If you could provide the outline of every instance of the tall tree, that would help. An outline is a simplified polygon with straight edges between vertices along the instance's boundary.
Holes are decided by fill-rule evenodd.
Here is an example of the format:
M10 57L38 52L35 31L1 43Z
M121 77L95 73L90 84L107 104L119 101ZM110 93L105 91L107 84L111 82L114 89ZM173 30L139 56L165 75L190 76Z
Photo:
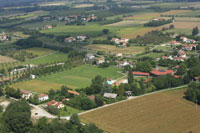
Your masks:
M193 27L192 35L194 36L198 34L199 32L197 25L194 29Z
M129 69L128 74L128 83L131 84L135 81L134 80L133 73L131 69Z

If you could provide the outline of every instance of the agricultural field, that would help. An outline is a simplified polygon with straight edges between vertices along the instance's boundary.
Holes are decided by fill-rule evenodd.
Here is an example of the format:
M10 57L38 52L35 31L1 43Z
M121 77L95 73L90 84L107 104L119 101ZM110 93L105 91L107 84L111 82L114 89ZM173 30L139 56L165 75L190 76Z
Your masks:
M0 56L0 63L6 63L11 62L15 62L16 60L12 58L5 56Z
M114 26L119 27L130 27L143 25L145 23L149 21L132 20L125 20L123 21L111 24L105 25L107 26L111 26L116 27Z
M55 51L50 49L43 48L39 48L35 47L36 48L31 48L23 50L24 51L28 53L31 53L35 55L42 56L47 55L53 53L55 53Z
M156 58L160 57L164 55L164 53L157 53L150 52L150 53L144 54L140 54L136 57L142 58L140 57L147 57Z
M103 51L107 53L115 54L119 53L126 54L136 54L143 53L145 48L146 47L138 46L132 46L124 48L117 47L114 45L109 45L99 44L95 44L93 45L89 45L84 48L89 49L91 49L97 51Z
M59 25L56 27L52 29L46 30L42 30L39 32L52 34L59 35L73 35L71 36L84 34L89 35L97 35L102 34L102 30L106 28L107 28L111 31L115 31L119 28L115 27L109 27L109 28L105 26L101 26L97 24L87 24L84 26L77 26L71 25L73 26L69 25L63 26L64 25Z
M66 61L68 59L67 54L59 52L55 52L51 53L41 56L28 60L26 63L31 64L43 64L52 63Z
M101 128L111 133L118 133L122 132L131 133L135 132L136 133L188 133L192 130L192 133L198 133L200 129L199 122L200 124L200 107L196 108L195 104L188 101L183 98L185 90L186 89L178 90L157 93L130 100L99 109L80 115L82 122L87 123L93 122L94 123Z
M59 72L54 74L45 76L34 80L22 82L17 83L12 86L15 88L19 88L32 91L34 92L43 93L48 92L51 88L56 90L59 89L60 89L60 87L64 85L71 88L75 89L82 88L89 86L91 84L91 80L97 75L100 75L107 78L111 78L116 79L121 77L124 76L116 71L120 71L120 69L113 67L104 68L99 68L95 66L87 65L82 65L84 66L77 67L63 72Z
M74 8L79 8L92 7L95 5L93 4L78 4L80 5L75 5Z

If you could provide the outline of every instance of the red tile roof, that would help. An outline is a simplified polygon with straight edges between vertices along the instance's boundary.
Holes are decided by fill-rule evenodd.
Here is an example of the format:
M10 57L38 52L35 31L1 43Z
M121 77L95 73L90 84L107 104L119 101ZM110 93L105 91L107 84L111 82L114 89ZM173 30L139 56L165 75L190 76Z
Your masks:
M136 71L132 73L134 74L132 75L138 75L145 76L149 76L151 74L143 72Z
M172 70L154 70L150 72L151 74L159 76L159 75L163 75L172 74L175 72Z
M146 79L144 82L146 83L152 80L152 78L148 78L150 79Z
M57 103L57 101L53 100L49 102L48 101L48 106L51 106Z
M48 96L47 94L40 94L38 97L40 98Z
M79 93L71 90L68 90L68 93L76 95L79 95Z

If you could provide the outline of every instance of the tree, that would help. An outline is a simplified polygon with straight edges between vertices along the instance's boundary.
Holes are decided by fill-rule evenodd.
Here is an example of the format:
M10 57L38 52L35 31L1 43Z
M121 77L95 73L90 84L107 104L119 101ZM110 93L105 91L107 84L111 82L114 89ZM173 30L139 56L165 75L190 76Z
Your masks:
M194 29L193 27L192 35L194 36L198 34L199 32L197 25Z
M105 34L108 34L109 32L109 30L108 29L104 29L101 31Z
M185 63L181 63L179 66L179 68L177 70L177 75L184 75L187 71L187 67Z
M39 103L39 98L37 94L36 94L28 100L30 101L30 102L36 105L40 104Z
M95 102L97 106L103 106L104 105L104 101L102 96L100 95L96 95L95 98Z
M31 115L31 109L29 105L24 101L18 101L16 102L10 103L3 115L3 120L5 125L11 132L20 133L27 133L29 130L32 124L31 119L30 121Z
M135 81L134 80L133 73L131 69L129 69L128 74L128 83L131 84Z
M172 23L169 27L169 29L174 29L174 25Z
M48 93L49 98L50 100L54 99L54 98L56 94L56 92L52 89L50 89Z
M4 89L0 88L0 96L3 96L4 94L3 90Z
M80 125L80 120L77 114L73 114L70 118L70 121L69 122L74 125Z

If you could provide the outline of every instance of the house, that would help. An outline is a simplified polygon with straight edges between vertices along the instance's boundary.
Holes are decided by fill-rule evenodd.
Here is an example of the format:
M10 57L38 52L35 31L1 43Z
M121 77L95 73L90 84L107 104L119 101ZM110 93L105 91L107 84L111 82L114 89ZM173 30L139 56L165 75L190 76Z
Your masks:
M7 37L5 33L3 32L4 33L0 34L0 41L8 40L7 39Z
M67 89L69 90L67 90L69 94L78 95L80 95L78 92L74 91Z
M46 25L42 27L45 29L50 29L54 28L50 25Z
M181 49L178 53L178 57L182 57L185 58L187 57L185 52L182 50Z
M48 100L49 98L47 94L41 94L37 97L39 97L39 100L40 102Z
M194 78L196 82L197 81L200 81L200 76L198 76Z
M36 75L31 74L30 77L31 79L35 79L36 77Z
M180 39L182 42L189 43L196 43L196 41L192 39L188 39L187 37L182 37L184 36L180 37Z
M15 69L10 72L11 75L23 72L27 70L27 68L17 68L19 69Z
M22 94L22 98L27 99L25 100L31 99L29 98L33 95L32 92L24 90L20 90Z
M174 71L172 70L154 70L150 72L152 76L159 76L171 74L174 74Z
M124 47L126 47L129 41L129 39L125 38L120 39L116 38L112 38L112 40L110 40L119 46Z
M88 52L85 56L85 61L92 61L96 58L95 57L93 54L89 53Z
M98 65L104 63L105 61L104 57L100 57L102 58L97 58L96 64Z
M53 100L47 103L49 104L46 105L50 106L54 106L58 109L60 109L64 107L64 104L60 102L55 101L57 100Z
M117 96L117 94L111 93L104 93L103 97L104 96L106 98L110 98L115 99Z
M69 38L65 38L64 42L69 43L73 43L71 42L76 41L76 38L72 37L67 37Z
M180 40L184 42L186 42L188 38L186 37L182 37L184 36L180 37Z
M147 83L151 81L152 79L153 78L149 78L147 79L143 82Z
M132 96L132 91L125 91L125 95L129 97L130 96Z
M150 73L142 72L138 71L134 71L133 74L135 76L150 76Z
M197 48L195 47L198 45L194 44L182 44L182 50L190 51Z
M85 41L87 38L88 37L84 35L80 35L76 37L77 39L81 41Z
M116 57L122 57L124 55L122 53L118 53L117 52Z

